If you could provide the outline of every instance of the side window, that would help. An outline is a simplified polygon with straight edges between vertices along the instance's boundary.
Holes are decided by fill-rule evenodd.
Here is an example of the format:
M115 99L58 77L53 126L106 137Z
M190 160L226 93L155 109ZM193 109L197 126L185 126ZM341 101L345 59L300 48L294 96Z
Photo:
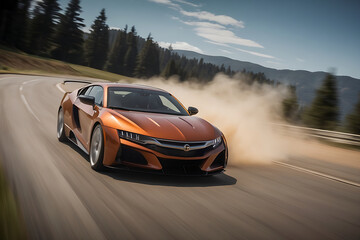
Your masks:
M90 92L93 87L92 86L90 87L86 87L80 90L78 94L79 95L89 95Z
M163 105L164 106L174 111L175 112L180 113L180 112L176 106L172 103L165 97L160 95L160 97L159 95L161 101Z
M102 87L98 86L93 86L89 94L86 95L93 96L95 97L95 103L100 106L104 105L103 104L103 92L104 92Z
M91 91L93 88L94 87L91 87L87 88L87 89L84 94L85 95L89 95Z

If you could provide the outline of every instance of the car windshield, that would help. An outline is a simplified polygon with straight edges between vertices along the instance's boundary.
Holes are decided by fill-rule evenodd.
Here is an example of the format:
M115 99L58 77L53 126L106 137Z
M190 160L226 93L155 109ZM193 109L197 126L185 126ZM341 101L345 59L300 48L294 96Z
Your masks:
M177 115L188 116L187 112L181 105L177 100L168 93L159 91L142 89L135 88L113 87L108 87L108 108L112 108L125 110L146 112L168 114Z

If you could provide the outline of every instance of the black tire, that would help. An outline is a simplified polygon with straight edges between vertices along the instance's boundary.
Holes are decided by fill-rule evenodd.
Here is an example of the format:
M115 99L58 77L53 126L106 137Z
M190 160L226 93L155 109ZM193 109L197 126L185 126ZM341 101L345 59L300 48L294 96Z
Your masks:
M65 134L64 126L64 117L63 110L61 107L58 112L57 125L57 137L60 142L64 142L67 141L67 138Z
M94 129L91 136L90 147L89 155L91 168L96 171L100 171L104 169L103 163L104 151L104 141L103 130L101 126L102 125L97 125Z

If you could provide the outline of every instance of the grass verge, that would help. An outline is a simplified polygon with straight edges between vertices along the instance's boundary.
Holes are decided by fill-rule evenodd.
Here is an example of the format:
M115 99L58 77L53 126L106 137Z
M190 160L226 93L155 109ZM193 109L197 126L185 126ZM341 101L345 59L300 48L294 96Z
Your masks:
M0 73L12 73L44 75L66 75L79 76L102 79L116 82L120 80L125 80L132 83L132 78L108 72L92 68L74 64L71 64L64 62L52 59L31 55L25 53L0 46Z
M17 204L13 195L8 186L1 167L0 165L0 239L8 240L19 239L26 239L25 230L24 226L21 220L20 213L18 209Z

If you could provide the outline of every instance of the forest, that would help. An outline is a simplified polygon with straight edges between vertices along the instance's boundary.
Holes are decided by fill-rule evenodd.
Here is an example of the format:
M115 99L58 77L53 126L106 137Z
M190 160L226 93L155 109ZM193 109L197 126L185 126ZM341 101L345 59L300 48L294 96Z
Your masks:
M176 75L180 81L197 81L205 84L213 79L216 74L221 73L234 77L240 76L249 84L257 83L270 85L277 88L280 84L276 81L269 79L262 73L255 73L248 71L235 72L230 67L220 66L205 62L201 59L189 59L174 52L171 45L166 49L161 47L155 42L150 34L145 38L138 35L135 26L129 27L125 24L123 30L114 30L109 28L105 9L100 9L99 15L93 20L89 33L83 32L84 20L81 16L81 7L80 0L70 0L65 10L61 9L57 0L34 1L30 0L5 0L1 2L0 19L0 44L11 48L18 49L26 53L90 67L126 76L146 79L155 76L160 76L166 79L172 76ZM332 130L340 130L360 134L360 99L353 111L346 118L345 123L339 123L338 99L335 74L329 73L323 81L323 85L317 91L316 96L310 106L301 106L296 99L296 86L289 86L288 96L283 102L283 111L284 117L288 122L316 128Z

